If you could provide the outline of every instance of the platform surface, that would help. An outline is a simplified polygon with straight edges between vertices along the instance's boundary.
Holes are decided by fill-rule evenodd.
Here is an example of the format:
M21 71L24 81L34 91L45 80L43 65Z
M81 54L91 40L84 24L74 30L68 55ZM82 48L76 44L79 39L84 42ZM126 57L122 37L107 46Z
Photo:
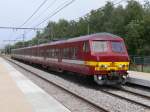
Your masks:
M128 71L129 75L129 78L127 82L140 85L150 87L150 73L139 72L133 71Z
M70 112L70 110L60 103L55 99L48 94L32 82L13 67L9 64L2 58L0 56L0 112Z

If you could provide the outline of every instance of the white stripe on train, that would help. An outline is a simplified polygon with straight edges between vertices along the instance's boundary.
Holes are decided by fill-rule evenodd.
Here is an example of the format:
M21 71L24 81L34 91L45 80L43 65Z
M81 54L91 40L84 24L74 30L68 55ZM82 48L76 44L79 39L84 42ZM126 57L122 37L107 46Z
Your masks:
M62 62L73 64L77 64L84 65L85 63L85 61L79 60L63 59L62 58ZM38 59L39 60L43 60L44 58L42 57L29 56L17 55L17 57L30 58ZM56 58L46 58L45 57L45 61L54 61L58 62L58 59Z

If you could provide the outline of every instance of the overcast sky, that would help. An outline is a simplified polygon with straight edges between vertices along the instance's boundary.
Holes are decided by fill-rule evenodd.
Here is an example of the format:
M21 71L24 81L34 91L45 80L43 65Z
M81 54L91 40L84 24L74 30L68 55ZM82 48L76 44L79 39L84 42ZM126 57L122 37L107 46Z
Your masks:
M24 23L27 18L35 11L44 0L1 0L0 3L0 26L12 26L17 27ZM93 9L97 9L105 5L106 1L111 1L109 0L76 0L76 1L63 10L55 16L49 19L49 20L56 21L63 18L69 20L73 20L84 15L89 12ZM69 0L54 0L48 0L44 5L28 23L23 26L24 27L33 27L39 23L55 11L60 5ZM25 32L22 30L4 30L0 29L0 47L1 47L5 45L9 43L2 40L13 40L17 38L22 37L23 32ZM32 38L35 34L34 31L32 31L26 34L26 38L27 40ZM41 24L40 28L45 27L48 21L44 22L46 23ZM119 2L121 0L115 0L115 3ZM29 31L25 31L26 32L28 32ZM54 3L53 5L51 4ZM121 3L124 4L126 3Z

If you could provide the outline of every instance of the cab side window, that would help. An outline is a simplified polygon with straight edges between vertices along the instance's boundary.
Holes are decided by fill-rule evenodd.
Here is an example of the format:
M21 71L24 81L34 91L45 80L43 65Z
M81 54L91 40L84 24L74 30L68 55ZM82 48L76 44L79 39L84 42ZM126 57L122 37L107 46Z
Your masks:
M90 50L89 46L89 42L84 42L83 45L83 52L89 52Z

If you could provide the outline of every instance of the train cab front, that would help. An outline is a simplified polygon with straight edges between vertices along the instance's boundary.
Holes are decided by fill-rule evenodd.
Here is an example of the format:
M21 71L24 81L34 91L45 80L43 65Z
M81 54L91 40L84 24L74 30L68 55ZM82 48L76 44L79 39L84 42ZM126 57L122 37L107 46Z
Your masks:
M119 40L112 39L114 40L93 40L90 42L91 56L91 61L87 61L86 64L91 66L91 71L94 76L94 78L95 82L101 85L103 84L106 85L123 84L125 83L128 76L127 70L129 69L129 59L128 55L123 39L117 39Z

